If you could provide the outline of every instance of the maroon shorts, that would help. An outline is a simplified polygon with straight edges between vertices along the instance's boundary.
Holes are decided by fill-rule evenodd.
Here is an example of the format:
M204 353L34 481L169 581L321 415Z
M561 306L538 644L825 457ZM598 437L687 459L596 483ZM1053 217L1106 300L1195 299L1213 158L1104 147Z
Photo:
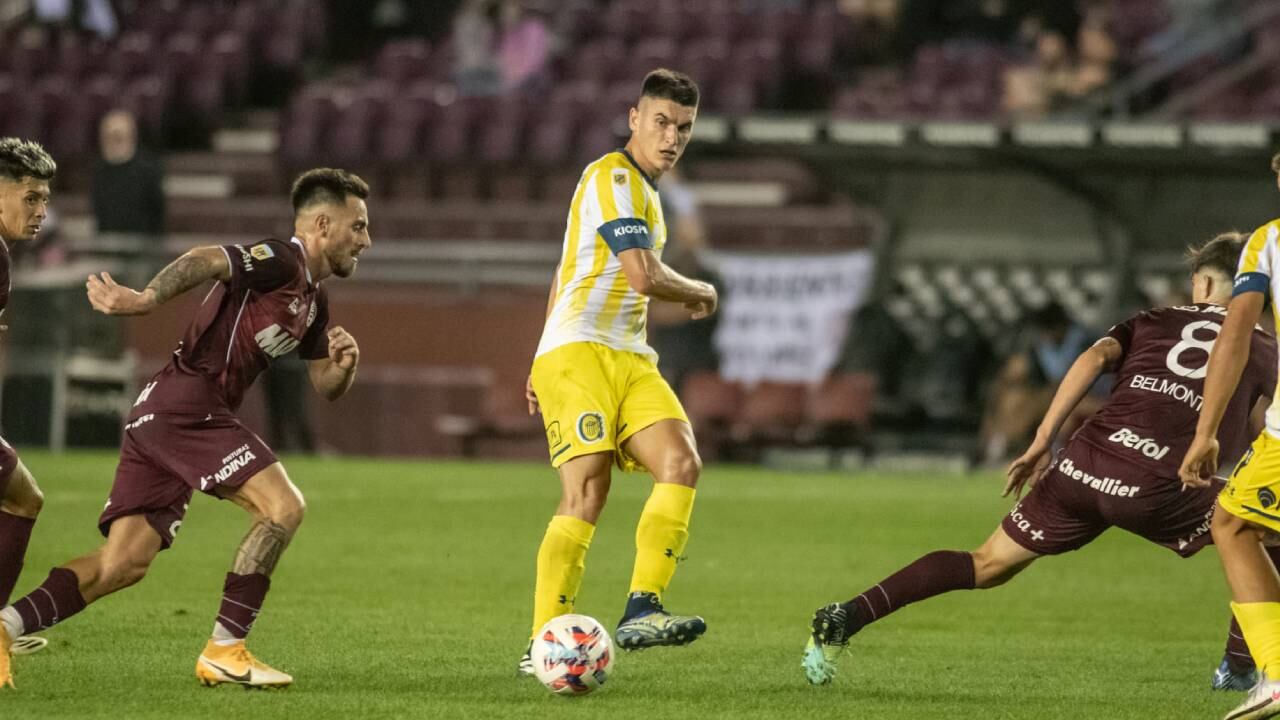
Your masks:
M180 527L194 489L216 497L224 497L259 472L277 462L274 453L259 437L231 415L208 416L165 414L143 414L126 423L119 464L107 504L99 520L99 529L105 537L116 518L142 514L161 537L164 549L169 547Z
M1210 522L1221 483L1216 482L1208 487L1183 489L1179 480L1155 475L1081 441L1075 441L1059 452L1051 468L1001 522L1005 533L1021 546L1037 554L1052 555L1076 550L1086 545L1111 526L1121 528L1174 551L1183 557L1189 557L1211 543Z

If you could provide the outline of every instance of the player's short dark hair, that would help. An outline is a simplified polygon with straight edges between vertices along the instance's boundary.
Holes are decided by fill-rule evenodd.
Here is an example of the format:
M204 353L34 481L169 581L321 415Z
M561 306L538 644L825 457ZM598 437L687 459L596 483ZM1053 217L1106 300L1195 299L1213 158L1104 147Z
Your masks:
M291 201L295 214L312 205L323 203L343 204L350 195L363 200L368 199L370 191L368 184L360 177L345 170L333 168L315 168L302 173L293 184L291 192Z
M20 181L27 177L47 181L52 180L57 170L57 165L48 152L39 144L33 141L27 141L14 137L0 138L0 177L15 181Z
M686 74L664 68L658 68L647 74L643 81L641 97L651 97L670 100L684 106L697 107L699 102L700 94L697 84Z
M1235 277L1240 257L1248 240L1248 236L1235 230L1220 234L1199 246L1189 246L1186 253L1187 265L1193 274L1206 269L1215 270L1229 278Z

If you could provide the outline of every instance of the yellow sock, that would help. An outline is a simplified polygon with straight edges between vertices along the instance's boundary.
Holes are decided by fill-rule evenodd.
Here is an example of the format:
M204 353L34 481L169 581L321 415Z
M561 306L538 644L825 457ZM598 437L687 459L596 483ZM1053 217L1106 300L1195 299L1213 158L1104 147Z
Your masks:
M652 592L661 597L673 576L678 559L682 556L688 537L688 527L695 495L694 488L668 483L655 483L652 493L643 510L637 527L636 538L637 553L629 592Z
M537 556L537 574L534 603L534 613L531 637L535 635L548 620L563 614L572 613L583 575L585 558L595 530L595 525L571 516L558 515L553 517L549 524Z
M1280 679L1280 603L1274 602L1250 603L1232 603L1231 608L1240 625L1246 641L1258 668L1265 671L1268 677L1273 680Z

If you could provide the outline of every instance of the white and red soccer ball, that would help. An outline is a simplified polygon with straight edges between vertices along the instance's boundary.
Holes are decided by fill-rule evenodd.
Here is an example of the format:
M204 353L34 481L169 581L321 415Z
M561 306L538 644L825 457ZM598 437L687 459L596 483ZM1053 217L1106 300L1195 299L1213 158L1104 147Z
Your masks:
M567 614L552 619L543 626L533 640L531 652L535 675L551 692L563 695L580 695L589 693L604 684L613 665L614 651L612 640L606 630L594 618L577 614Z

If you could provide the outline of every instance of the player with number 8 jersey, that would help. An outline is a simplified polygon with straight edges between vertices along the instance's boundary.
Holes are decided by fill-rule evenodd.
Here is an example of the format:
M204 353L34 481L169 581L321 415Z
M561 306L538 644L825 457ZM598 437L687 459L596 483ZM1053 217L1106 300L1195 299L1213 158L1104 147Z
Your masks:
M850 636L907 604L953 590L991 588L1005 583L1042 556L1081 549L1110 527L1118 527L1189 558L1211 542L1210 525L1220 481L1213 486L1183 492L1177 467L1194 434L1203 399L1206 365L1231 297L1232 275L1244 244L1242 235L1230 232L1189 253L1194 304L1145 311L1117 325L1076 360L1062 382L1030 448L1010 466L1004 493L1021 495L1024 485L1035 483L984 544L973 552L937 551L924 556L845 603L833 603L817 610L802 665L811 683L829 682ZM1277 348L1275 339L1256 328L1250 337L1252 352L1243 382L1231 398L1218 438L1228 461L1241 457L1251 434L1261 425L1261 414L1276 385ZM1232 626L1224 659L1213 679L1214 688L1246 689L1254 681L1255 669L1238 627ZM1055 455L1051 451L1061 427L1092 385L1105 372L1111 372L1115 380L1107 402Z

